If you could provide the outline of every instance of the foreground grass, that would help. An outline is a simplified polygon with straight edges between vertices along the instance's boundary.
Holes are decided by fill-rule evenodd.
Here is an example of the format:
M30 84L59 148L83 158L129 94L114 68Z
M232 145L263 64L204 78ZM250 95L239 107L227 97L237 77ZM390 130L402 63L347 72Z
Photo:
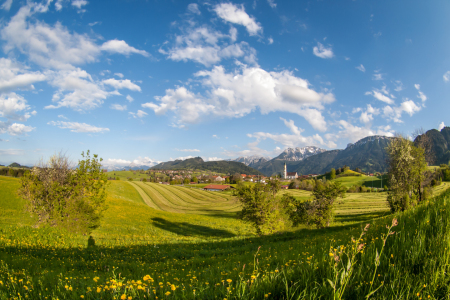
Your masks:
M0 299L113 299L120 299L124 295L133 299L231 299L235 298L254 299L272 298L277 299L333 299L333 289L327 279L333 279L342 261L346 262L346 255L341 255L339 262L329 255L331 249L349 245L351 237L358 237L364 224L357 223L320 230L307 229L257 238L249 226L230 216L204 216L170 213L153 209L146 205L137 191L127 182L114 182L109 188L108 209L101 227L94 232L91 240L97 245L87 247L88 236L75 235L53 228L32 228L25 222L13 226L0 223ZM371 298L388 299L424 298L441 299L448 297L448 278L450 199L447 191L437 199L397 216L399 225L393 229L397 232L388 239L371 289L376 253L382 248L381 235L391 223L392 215L374 220L364 238L364 252L357 255L353 273L344 292L344 299L361 299L373 289L382 286ZM21 208L23 204L11 187L6 202L13 215L23 216ZM0 186L17 187L17 180Z

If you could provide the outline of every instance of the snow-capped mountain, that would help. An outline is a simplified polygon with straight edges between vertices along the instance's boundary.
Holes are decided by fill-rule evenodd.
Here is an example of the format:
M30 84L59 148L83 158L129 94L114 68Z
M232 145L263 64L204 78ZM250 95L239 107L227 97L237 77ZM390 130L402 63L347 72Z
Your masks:
M327 150L313 146L305 146L307 147L298 148L300 147L292 148L288 148L283 151L280 155L274 158L274 160L296 161L300 161L304 159L313 155L325 152Z
M243 163L248 166L257 163L262 163L272 159L269 157L263 157L255 155L251 155L253 156L245 156L239 157L236 159L230 161L240 162Z

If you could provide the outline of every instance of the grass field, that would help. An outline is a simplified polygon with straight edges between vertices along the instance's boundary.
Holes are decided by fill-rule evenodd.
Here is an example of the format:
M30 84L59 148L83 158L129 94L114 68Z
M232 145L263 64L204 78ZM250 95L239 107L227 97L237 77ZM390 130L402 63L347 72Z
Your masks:
M321 230L301 228L285 233L262 237L256 236L252 227L238 219L230 206L225 205L233 202L228 195L181 187L120 181L112 181L108 187L107 210L100 227L93 232L91 241L95 241L95 246L87 246L89 236L77 235L55 228L33 228L33 221L23 210L24 202L15 194L20 182L16 179L0 176L0 295L0 299L120 299L124 295L133 299L233 299L237 298L250 299L331 299L333 290L326 279L333 279L334 261L329 255L330 248L349 244L352 236L357 237L367 220L366 213L375 214L381 210L386 215L373 221L368 234L364 238L365 247L364 254L360 254L345 299L360 299L370 291L368 283L374 270L375 252L381 249L381 234L393 218L382 205L382 193L350 194L337 210L338 215L333 227ZM448 273L441 259L449 257L450 199L442 197L436 204L428 203L397 216L399 224L395 235L391 236L381 257L376 284L385 283L374 298L402 299L419 298L443 299L448 293ZM310 193L297 190L287 190L295 196L308 198ZM205 210L207 203L225 206L216 208L220 213ZM449 187L447 183L438 187L436 194ZM173 213L171 209L178 209L188 213ZM152 207L164 204L168 210ZM189 204L196 205L194 210L189 209Z

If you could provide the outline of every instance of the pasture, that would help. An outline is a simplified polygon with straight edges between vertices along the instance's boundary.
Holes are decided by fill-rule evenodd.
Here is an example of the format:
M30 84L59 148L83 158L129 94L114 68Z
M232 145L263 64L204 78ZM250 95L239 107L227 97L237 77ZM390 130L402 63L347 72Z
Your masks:
M256 236L253 228L236 217L236 208L230 195L181 187L136 182L112 181L108 188L107 210L100 227L93 232L91 237L74 234L52 227L33 228L34 221L23 211L24 202L15 194L20 180L0 176L0 206L6 210L0 216L0 299L122 299L235 299L289 298L294 295L300 299L329 299L333 291L326 278L333 278L333 258L329 256L330 248L351 244L351 237L358 237L367 219L365 214L381 211L384 216L372 221L368 234L364 237L365 251L358 259L361 263L350 283L348 298L356 299L368 292L376 250L381 250L380 237L393 218L383 206L383 193L350 194L337 210L338 216L332 228L323 229L297 228L289 232L261 237ZM396 298L390 287L400 287L397 293L405 298L417 294L426 298L439 299L438 295L445 293L445 278L434 276L431 270L441 268L440 257L448 257L448 249L442 245L449 242L448 236L450 201L443 197L435 204L429 203L397 216L399 223L398 234L391 237L382 256L377 278L377 286L383 281L385 285L376 295L389 295ZM294 196L308 198L309 192L288 189ZM436 194L449 187L447 183L438 187ZM424 243L424 238L433 238L428 243ZM344 217L339 220L340 211Z

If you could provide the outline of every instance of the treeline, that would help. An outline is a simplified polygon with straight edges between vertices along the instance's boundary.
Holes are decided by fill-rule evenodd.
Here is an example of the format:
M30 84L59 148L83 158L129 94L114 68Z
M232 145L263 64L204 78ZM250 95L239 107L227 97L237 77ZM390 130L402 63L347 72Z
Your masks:
M4 167L5 168L0 168L0 175L4 176L17 177L15 178L21 177L28 171L29 173L29 169L21 168L20 169L16 168L12 168Z

